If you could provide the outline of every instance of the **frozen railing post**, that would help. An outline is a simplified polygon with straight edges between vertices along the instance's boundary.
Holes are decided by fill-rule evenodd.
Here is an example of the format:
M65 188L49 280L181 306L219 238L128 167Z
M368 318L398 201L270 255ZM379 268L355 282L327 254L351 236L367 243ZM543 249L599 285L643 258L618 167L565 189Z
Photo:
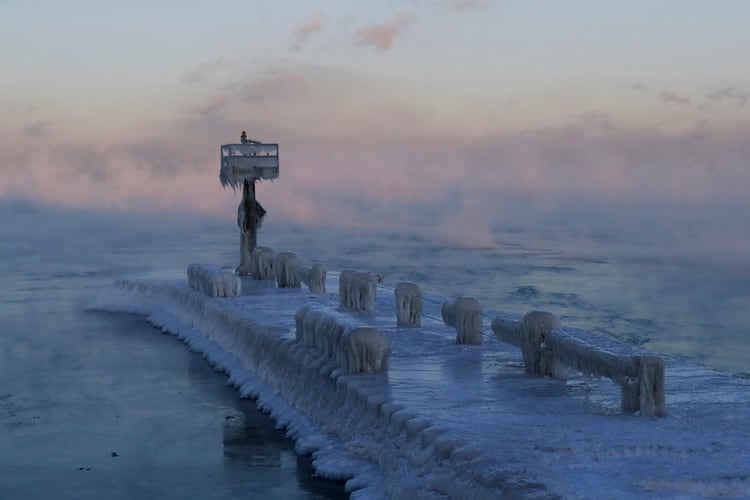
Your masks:
M353 309L357 311L372 312L375 310L375 301L377 289L377 284L376 279L372 274L353 270L345 270L340 273L339 282L340 306Z
M544 311L532 311L524 315L522 322L521 349L526 372L532 374L549 376L553 375L552 370L552 354L547 346L545 342L545 336L550 330L561 327L559 320L551 313Z
M249 274L252 270L252 254L257 245L257 232L260 228L266 211L256 200L256 191L255 182L259 180L272 180L279 177L279 167L278 144L267 144L247 139L243 131L240 144L226 144L221 146L220 167L220 180L223 187L230 186L235 190L241 186L242 190L242 199L238 207L237 221L240 231L240 264L235 271L239 274Z
M460 297L452 301L444 303L441 308L441 313L443 320L447 325L455 327L457 333L456 342L459 344L469 344L478 345L482 344L483 314L483 309L479 301L472 297Z
M395 288L396 312L398 326L418 327L421 325L421 317L423 306L422 292L420 288L417 284L410 282L399 282Z
M266 280L275 279L274 264L276 257L275 251L268 247L258 246L253 250L250 265L252 277L257 280Z
M325 265L321 263L313 263L312 266L308 266L300 267L299 271L301 280L303 283L307 284L310 292L315 293L325 293L325 284L327 273Z
M281 252L276 255L273 266L276 280L278 288L300 288L301 282L299 268L299 258L294 252Z

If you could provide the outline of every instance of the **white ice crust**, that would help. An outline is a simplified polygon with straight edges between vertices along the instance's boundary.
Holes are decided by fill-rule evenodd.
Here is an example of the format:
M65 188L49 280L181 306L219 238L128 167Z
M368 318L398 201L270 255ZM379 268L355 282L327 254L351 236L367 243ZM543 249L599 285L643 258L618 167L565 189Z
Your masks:
M217 369L226 372L242 396L251 397L295 440L298 453L312 453L315 470L323 477L345 479L353 498L676 498L715 497L744 498L750 496L750 452L746 437L750 435L750 381L679 360L669 359L668 419L633 418L619 409L619 387L606 380L571 375L567 381L525 375L519 350L488 335L482 345L456 345L455 331L440 320L439 298L427 301L418 336L395 326L394 289L389 289L388 300L377 300L375 312L364 314L346 309L330 311L338 302L337 294L311 295L304 290L268 291L228 298L213 298L189 288L183 276L175 275L125 277L99 296L92 308L144 314L151 323L181 338ZM329 337L297 332L296 313L312 302L328 319L378 329L393 349L385 371L353 374L336 361L336 329ZM618 352L616 348L593 338L586 342ZM521 318L489 312L509 324ZM320 319L307 325L316 332L324 320Z
M354 374L358 373L377 372L386 370L391 351L388 341L382 333L376 328L359 326L347 316L330 309L314 304L306 304L298 309L295 314L296 332L296 337L298 341L321 354L337 362L339 366Z
M221 146L220 171L220 180L223 187L229 186L235 189L242 185L243 181L272 180L279 177L279 157L278 144L268 144L251 142L243 144L226 144Z
M240 283L233 271L200 264L192 264L188 266L187 273L189 286L194 289L204 293L211 297L230 297L239 295L240 291Z

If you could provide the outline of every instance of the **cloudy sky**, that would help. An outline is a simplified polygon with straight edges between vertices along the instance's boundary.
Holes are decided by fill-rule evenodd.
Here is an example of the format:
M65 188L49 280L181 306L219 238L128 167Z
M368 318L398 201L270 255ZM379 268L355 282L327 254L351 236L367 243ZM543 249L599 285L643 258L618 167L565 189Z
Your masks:
M234 218L238 197L218 184L219 144L237 141L242 128L253 138L281 144L281 179L259 185L258 196L274 218L355 226L440 224L447 228L547 225L575 232L623 230L635 235L678 230L740 246L747 241L750 179L750 67L746 62L750 41L750 3L743 0L580 1L490 0L270 0L224 1L92 0L50 1L0 0L0 199L30 198L54 205L125 210L190 210Z

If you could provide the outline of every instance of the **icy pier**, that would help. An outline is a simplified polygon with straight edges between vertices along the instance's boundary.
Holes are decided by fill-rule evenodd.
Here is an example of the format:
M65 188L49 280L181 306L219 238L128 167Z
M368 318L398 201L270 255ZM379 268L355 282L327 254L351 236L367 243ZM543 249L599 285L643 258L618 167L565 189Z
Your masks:
M190 287L183 272L172 275L143 275L124 278L97 299L94 308L143 314L155 325L179 337L230 378L243 396L253 397L295 440L298 453L312 453L318 475L345 480L353 498L637 498L750 497L750 381L677 359L667 358L666 393L667 418L644 418L621 412L621 386L605 378L589 378L575 372L566 380L527 375L520 349L497 339L491 331L491 318L519 319L484 309L480 342L457 344L457 330L442 321L442 298L426 296L419 304L421 319L399 328L393 287L377 284L371 301L369 280L360 298L345 297L344 304L359 304L363 312L344 307L338 293L312 293L302 288L275 288L274 282L243 279L238 297L213 298ZM390 349L384 366L364 364L340 354L341 336L318 340L303 323L308 314L325 316L346 331L356 329L381 332ZM328 273L326 290L339 290L338 274ZM315 330L316 320L306 325Z

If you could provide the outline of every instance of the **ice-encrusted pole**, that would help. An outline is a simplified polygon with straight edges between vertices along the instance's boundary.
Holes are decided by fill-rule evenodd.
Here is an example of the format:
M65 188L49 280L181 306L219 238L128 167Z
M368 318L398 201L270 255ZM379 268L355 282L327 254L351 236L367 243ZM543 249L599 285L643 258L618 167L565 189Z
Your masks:
M262 219L265 214L265 209L259 204L255 198L255 181L246 179L243 181L242 196L242 200L238 207L238 225L240 229L240 265L238 269L238 274L247 274L251 266L253 252L257 246L257 232L260 227Z
M278 178L279 172L278 144L260 142L248 139L243 130L240 144L226 144L221 146L221 156L220 179L223 187L230 186L235 190L241 186L242 192L242 199L238 207L237 223L240 230L240 264L235 271L239 274L248 274L252 272L253 252L257 245L257 234L266 211L256 199L256 190L255 183L259 180L272 180Z

